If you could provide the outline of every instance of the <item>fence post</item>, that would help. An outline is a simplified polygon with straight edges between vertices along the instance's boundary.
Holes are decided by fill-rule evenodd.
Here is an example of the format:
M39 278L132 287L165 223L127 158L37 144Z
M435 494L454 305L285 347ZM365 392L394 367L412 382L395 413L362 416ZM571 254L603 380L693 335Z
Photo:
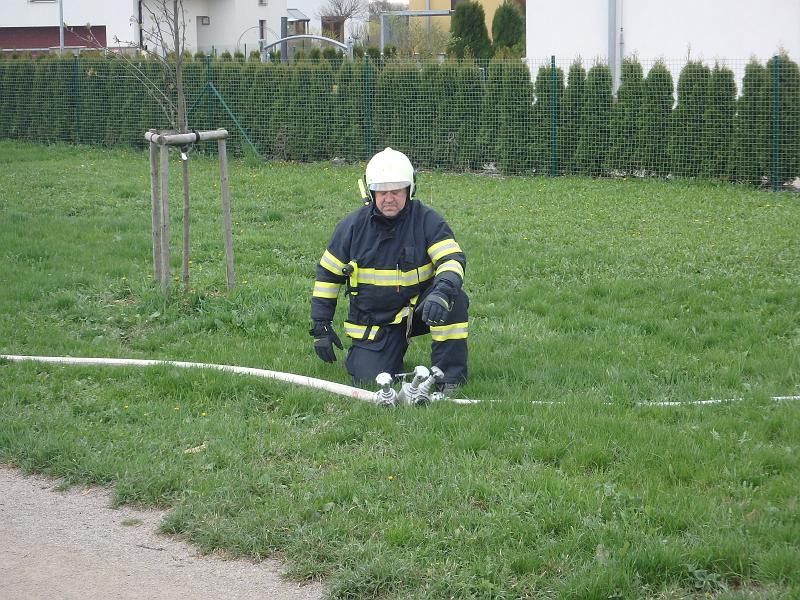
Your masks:
M233 247L232 238L232 231L229 188L228 185L228 167L227 160L226 139L222 138L218 140L218 150L220 170L220 179L221 199L223 218L223 231L227 289L229 291L233 290L234 280Z
M160 169L161 187L160 191L161 199L161 258L162 262L161 273L161 290L163 295L166 296L168 292L170 273L169 227L169 146L166 144L160 144Z
M773 60L771 72L773 88L771 113L772 121L772 171L771 175L772 183L772 191L778 191L780 186L779 182L780 172L779 166L780 158L780 56L776 55Z
M557 78L555 56L551 54L551 127L550 136L551 140L550 147L551 154L550 159L550 175L554 177L558 175L557 144L557 119L558 115L557 96Z
M161 218L162 208L160 191L158 145L150 140L149 145L150 173L151 179L151 204L152 212L151 216L152 228L153 281L159 284L162 280L161 274L162 266L162 261L161 254L162 250L161 233ZM155 133L157 131L151 128L151 132Z

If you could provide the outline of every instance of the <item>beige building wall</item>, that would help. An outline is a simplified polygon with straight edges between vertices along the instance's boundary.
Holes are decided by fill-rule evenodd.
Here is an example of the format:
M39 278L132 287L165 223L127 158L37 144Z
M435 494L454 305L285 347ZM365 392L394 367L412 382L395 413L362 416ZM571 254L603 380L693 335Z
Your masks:
M452 4L452 0L409 0L408 10L451 10ZM485 13L487 30L491 40L492 34L491 28L494 15L497 9L504 0L478 0L478 3L482 5ZM451 17L418 17L419 22L425 24L429 18L431 26L436 26L445 31L449 31Z

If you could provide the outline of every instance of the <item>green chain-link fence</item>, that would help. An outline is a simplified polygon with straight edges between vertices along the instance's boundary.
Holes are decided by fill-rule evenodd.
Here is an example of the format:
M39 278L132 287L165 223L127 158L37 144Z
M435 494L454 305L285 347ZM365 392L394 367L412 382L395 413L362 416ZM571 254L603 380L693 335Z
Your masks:
M188 60L184 70L191 129L225 128L232 132L231 148L239 154L252 145L263 157L304 161L331 159L363 160L385 145L403 150L422 168L495 171L505 174L570 174L716 178L780 188L800 176L800 69L788 56L778 55L765 63L726 61L727 66L686 63L624 61L616 99L612 94L612 75L606 64L561 63L553 57L531 71L521 60L494 60L488 63L446 61L306 59L293 64L207 59ZM61 141L97 145L142 147L144 130L167 127L167 120L142 80L165 88L162 64L154 60L129 61L115 57L81 55L73 57L9 58L0 60L0 137L44 142Z

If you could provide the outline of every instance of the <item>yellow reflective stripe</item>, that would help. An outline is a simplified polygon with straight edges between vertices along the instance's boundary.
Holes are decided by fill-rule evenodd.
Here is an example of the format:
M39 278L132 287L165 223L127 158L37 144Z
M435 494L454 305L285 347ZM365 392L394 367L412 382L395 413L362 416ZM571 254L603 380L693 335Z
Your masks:
M312 296L313 297L336 299L338 296L341 284L337 283L325 282L317 280L316 279Z
M398 324L411 313L416 305L420 295L416 295L410 299L408 306L404 307L399 311L395 317L389 324Z
M440 326L430 326L431 336L434 341L443 341L455 339L465 339L468 335L468 323L466 322Z
M453 239L449 238L436 243L430 246L427 251L428 254L434 263L446 256L450 254L463 252L462 251L458 243Z
M326 249L320 261L320 265L327 270L334 274L341 276L345 264Z
M344 329L345 335L354 339L364 339L365 335L370 327L368 326L354 324L344 321ZM380 328L376 326L371 326L367 340L374 340Z
M385 269L380 269L362 268L358 269L358 284L368 284L380 286L413 286L432 278L434 273L433 265L430 262L418 268L407 271L401 271Z
M390 323L391 324L397 324L401 323L403 319L407 317L410 313L410 308L407 306L401 309Z
M453 272L457 274L463 279L464 277L464 271L462 265L458 261L454 260L448 260L439 265L436 269L436 274L437 276L444 272L449 271Z

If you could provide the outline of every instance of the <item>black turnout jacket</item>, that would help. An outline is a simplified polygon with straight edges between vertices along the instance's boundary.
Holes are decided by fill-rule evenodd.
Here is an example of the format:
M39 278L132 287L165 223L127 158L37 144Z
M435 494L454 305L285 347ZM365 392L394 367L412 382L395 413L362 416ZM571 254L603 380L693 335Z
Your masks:
M412 198L394 220L385 218L372 203L355 210L338 223L316 269L316 278L311 301L311 318L315 321L332 321L342 285L350 297L348 317L344 324L345 334L354 339L374 339L380 327L400 323L409 315L420 296L446 271L463 280L467 260L447 223L436 211Z

